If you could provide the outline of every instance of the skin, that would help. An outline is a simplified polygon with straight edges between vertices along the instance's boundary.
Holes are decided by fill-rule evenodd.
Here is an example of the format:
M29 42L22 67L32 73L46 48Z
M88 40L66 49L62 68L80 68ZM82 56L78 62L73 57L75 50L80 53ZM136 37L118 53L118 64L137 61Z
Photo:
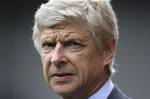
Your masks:
M112 61L112 54L114 51L114 46L111 44L112 45L107 47L109 48L104 48L104 46L97 48L92 36L84 27L84 24L65 24L61 25L58 25L51 28L45 28L41 29L41 37L40 37L42 49L41 47L41 58L43 65L43 74L45 79L48 83L48 84L56 93L60 95L65 99L86 99L93 94L98 90L100 89L103 84L107 81L109 77L108 72L106 65L111 63ZM103 45L101 41L100 40L100 44Z

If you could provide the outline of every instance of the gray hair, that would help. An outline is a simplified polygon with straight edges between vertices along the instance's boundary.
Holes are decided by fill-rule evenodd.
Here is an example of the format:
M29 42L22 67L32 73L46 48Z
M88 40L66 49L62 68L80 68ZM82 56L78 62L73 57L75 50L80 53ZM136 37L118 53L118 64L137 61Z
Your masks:
M39 9L37 11L35 15L35 21L33 29L33 41L36 48L40 53L41 47L40 37L40 33L39 31L40 27L51 27L60 23L71 22L81 22L81 20L85 23L87 28L91 33L97 45L101 39L101 36L105 37L105 39L110 39L110 38L116 41L118 41L118 30L117 19L110 3L110 0L50 0L46 3L41 5ZM114 67L113 69L113 64L114 63L110 64L108 68L109 68L110 76L115 72Z

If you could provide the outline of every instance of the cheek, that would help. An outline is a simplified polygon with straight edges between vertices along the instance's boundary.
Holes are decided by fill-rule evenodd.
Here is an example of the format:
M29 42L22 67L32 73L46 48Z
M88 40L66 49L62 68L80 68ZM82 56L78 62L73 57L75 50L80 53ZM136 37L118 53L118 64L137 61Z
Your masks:
M71 62L72 65L73 63L73 65L76 70L78 75L79 83L86 83L88 79L88 77L91 73L90 72L92 66L90 66L91 64L91 62L90 62L92 58L93 57L89 56L85 53L78 53L76 54L71 54L70 53L69 58Z
M41 55L41 59L43 67L43 75L45 80L48 80L48 71L50 64L50 59L49 55L43 54Z
M79 77L81 81L86 83L86 81L87 83L89 78L94 79L94 77L99 76L97 75L101 74L101 72L103 69L102 58L97 55L98 54L93 51L89 51L91 52L83 51L86 53L80 53L76 55L73 55L75 56L71 59L75 61L73 62L76 69L78 71Z

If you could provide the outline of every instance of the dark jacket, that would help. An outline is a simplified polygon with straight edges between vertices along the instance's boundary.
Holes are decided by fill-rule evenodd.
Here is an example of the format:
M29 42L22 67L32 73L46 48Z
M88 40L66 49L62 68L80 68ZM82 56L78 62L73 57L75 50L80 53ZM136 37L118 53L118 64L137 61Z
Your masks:
M115 85L112 91L108 97L107 99L132 99L129 97L124 93L116 86Z

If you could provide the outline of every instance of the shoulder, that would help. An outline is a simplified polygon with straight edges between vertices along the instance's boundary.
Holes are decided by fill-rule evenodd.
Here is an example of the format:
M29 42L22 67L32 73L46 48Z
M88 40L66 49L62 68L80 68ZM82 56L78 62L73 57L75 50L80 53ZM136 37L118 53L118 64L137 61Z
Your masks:
M108 99L132 99L129 97L123 92L122 92L115 84L114 87L112 91L108 97Z

